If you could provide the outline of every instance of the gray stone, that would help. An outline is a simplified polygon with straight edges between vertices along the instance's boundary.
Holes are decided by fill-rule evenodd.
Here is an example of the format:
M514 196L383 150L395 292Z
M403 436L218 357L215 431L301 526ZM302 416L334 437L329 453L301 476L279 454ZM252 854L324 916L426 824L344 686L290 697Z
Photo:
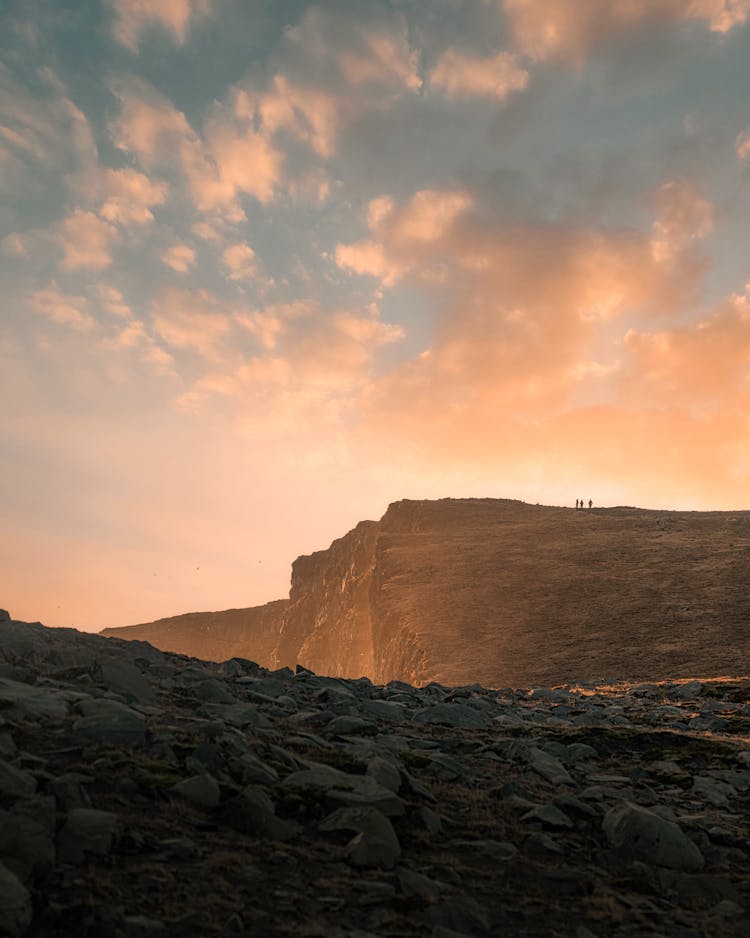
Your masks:
M215 778L209 774L203 773L180 781L171 787L170 791L197 806L208 809L216 808L219 804L221 799L220 787Z
M521 816L521 821L539 821L543 826L553 829L572 829L574 825L570 818L561 810L557 807L553 805L546 805L533 808Z
M58 690L23 683L3 678L0 682L0 704L7 708L5 711L9 716L52 723L62 723L68 713L69 707L64 695Z
M398 860L401 850L396 834L390 821L379 811L373 807L342 807L321 821L318 828L322 832L349 831L355 834L346 849L347 855L355 866L392 868Z
M146 724L143 716L128 706L112 700L88 698L78 704L84 715L73 724L73 731L78 735L94 742L105 743L113 745L136 746L144 744L146 736Z
M229 769L233 777L243 784L271 785L276 783L279 777L276 770L251 753L245 753L230 762Z
M227 802L223 813L227 823L236 830L249 835L277 841L287 841L298 833L299 825L276 817L274 803L264 791L249 787Z
M694 700L699 697L703 689L703 684L699 681L690 681L679 686L675 692L675 696L681 700Z
M76 807L90 807L91 803L88 793L83 784L94 782L92 777L73 772L64 774L52 780L50 787L60 809L66 812Z
M0 812L0 854L3 858L3 862L24 882L28 882L33 876L44 876L55 862L55 850L52 830L40 820L25 815L8 812Z
M30 893L16 875L0 862L0 934L6 935L10 938L22 938L31 924L33 912Z
M33 795L37 787L37 783L34 777L28 773L17 768L7 761L0 759L0 798L7 800L15 800Z
M377 731L377 725L371 721L354 716L337 716L326 725L326 732L332 735L338 735L342 736L346 735L367 736L375 735Z
M155 699L155 694L151 685L138 668L126 660L107 658L100 662L97 676L100 682L104 684L111 690L120 694L130 701L142 703L152 703Z
M491 718L486 714L464 704L456 703L438 703L417 711L413 716L414 722L443 725L458 728L484 729L490 724Z
M513 843L488 839L480 840L457 840L451 841L451 847L455 849L464 849L469 851L475 856L484 857L495 862L507 862L518 855L518 849Z
M490 933L490 924L489 917L485 909L474 899L468 896L457 896L426 908L425 917L429 923L439 927L446 928L463 935L476 936L480 938Z
M610 809L604 817L602 826L608 841L615 851L624 859L640 861L682 871L697 871L704 867L704 859L699 849L687 836L678 825L639 805L626 802Z
M429 901L436 899L446 888L445 884L403 867L398 867L395 872L400 892L407 897L413 896Z
M427 806L420 806L410 812L409 817L410 822L416 827L427 831L432 834L436 834L442 832L442 822L438 814L431 808Z
M117 816L110 812L89 808L75 808L70 811L64 824L57 837L57 853L59 861L76 865L83 863L86 855L104 856L109 853L113 846L117 829Z
M531 768L553 785L568 784L573 783L573 779L560 760L538 748L531 745L526 752L526 760Z
M360 711L363 715L388 722L401 722L407 719L407 712L406 708L395 702L382 700L363 700L359 706Z
M399 792L401 785L401 773L398 767L388 760L379 756L374 756L368 760L367 767L367 775L371 777L381 786L395 793Z
M340 807L370 806L377 809L387 816L399 816L405 813L403 802L395 793L378 784L372 777L351 774L342 772L329 766L311 763L310 768L290 774L282 782L282 787L293 788L314 788L324 793L326 801L331 808Z

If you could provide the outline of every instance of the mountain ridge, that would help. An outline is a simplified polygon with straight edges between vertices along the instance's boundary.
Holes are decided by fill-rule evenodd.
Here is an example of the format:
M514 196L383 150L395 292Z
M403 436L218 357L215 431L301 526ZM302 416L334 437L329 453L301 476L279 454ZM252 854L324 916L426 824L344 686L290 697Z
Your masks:
M620 679L653 680L701 672L716 675L742 671L750 649L750 599L744 586L750 581L750 511L690 512L620 507L576 510L503 499L400 500L391 504L379 521L364 521L326 548L294 561L289 599L238 611L232 621L226 613L198 613L102 632L110 636L146 639L161 648L218 660L227 650L270 667L303 665L318 673L425 684L433 680L453 684L480 682L488 686L555 682L605 674ZM181 647L166 644L180 632Z

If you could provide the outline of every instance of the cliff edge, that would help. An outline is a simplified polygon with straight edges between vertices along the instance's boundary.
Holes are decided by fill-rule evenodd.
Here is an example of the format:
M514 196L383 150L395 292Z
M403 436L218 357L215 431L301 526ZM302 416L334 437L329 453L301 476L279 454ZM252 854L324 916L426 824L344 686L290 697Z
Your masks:
M107 629L103 634L149 640L158 647L221 661L235 654L272 667L301 664L317 672L346 678L366 675L379 682L465 684L477 682L494 687L534 683L549 684L601 675L618 679L653 680L692 675L715 676L746 671L750 639L750 512L672 512L625 508L575 510L493 499L394 502L379 522L365 521L326 549L295 560L289 600L231 613L252 616L263 610L263 628L240 627L218 618L230 613L195 614L124 629Z

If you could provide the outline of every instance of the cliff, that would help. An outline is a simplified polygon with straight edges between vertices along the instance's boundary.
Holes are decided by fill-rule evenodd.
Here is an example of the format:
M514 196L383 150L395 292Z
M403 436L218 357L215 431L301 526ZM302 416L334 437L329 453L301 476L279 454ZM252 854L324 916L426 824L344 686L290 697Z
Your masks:
M194 612L161 619L152 622L118 628L105 628L101 634L110 637L147 641L161 650L175 652L202 659L221 661L235 657L250 658L263 666L273 663L283 613L288 604L288 600L277 600L258 607L211 612Z
M125 630L107 630L105 634L146 639L159 647L187 651L208 658L223 659L231 653L280 666L301 664L319 673L348 677L366 674L380 683L395 679L421 684L434 680L446 684L482 683L488 686L553 683L602 675L620 679L651 680L693 675L714 676L747 671L750 649L750 512L671 512L624 508L584 510L534 506L515 501L488 499L441 500L392 503L380 522L363 522L327 549L298 559L293 566L290 600L260 608L272 610L258 635L246 628L234 646L229 619L220 631L210 624L228 613L194 614ZM163 622L179 624L185 638L180 648L165 644Z

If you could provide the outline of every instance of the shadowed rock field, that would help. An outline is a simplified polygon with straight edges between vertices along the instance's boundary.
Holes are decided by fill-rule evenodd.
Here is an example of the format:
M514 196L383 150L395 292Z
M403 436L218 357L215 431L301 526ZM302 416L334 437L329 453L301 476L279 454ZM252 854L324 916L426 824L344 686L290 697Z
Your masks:
M160 651L151 646L17 622L0 612L0 935L95 938L235 935L323 938L448 938L501 936L739 938L750 934L750 678L604 684L572 682L553 688L425 685L318 676L303 668L268 670L242 657L216 664Z
M672 512L625 508L575 510L491 499L394 502L379 522L365 521L323 551L299 558L293 565L289 599L254 609L195 614L105 632L109 635L147 640L162 648L220 661L235 653L270 667L304 665L321 674L356 678L364 674L379 683L400 679L415 684L480 682L488 686L563 682L598 675L623 680L655 680L745 673L750 653L750 512Z

